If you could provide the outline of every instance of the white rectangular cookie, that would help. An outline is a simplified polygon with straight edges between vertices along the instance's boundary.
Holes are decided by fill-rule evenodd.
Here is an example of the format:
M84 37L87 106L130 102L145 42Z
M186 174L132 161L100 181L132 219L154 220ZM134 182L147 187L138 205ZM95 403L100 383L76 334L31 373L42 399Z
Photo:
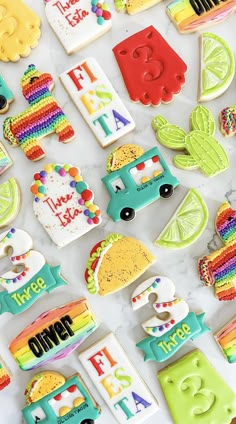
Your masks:
M60 79L63 85L78 109L95 135L97 139L103 148L114 142L131 131L135 128L135 124L131 116L119 97L117 93L101 68L94 58L86 58L60 75Z
M71 54L79 50L108 31L112 27L111 15L108 7L104 0L97 2L98 8L96 5L92 6L91 1L87 0L46 0L45 11L47 19L67 53ZM100 7L101 13L97 17L96 10Z
M79 354L79 358L90 377L117 420L121 424L127 424L127 419L130 424L136 424L141 423L158 411L159 407L156 401L139 375L134 367L129 360L125 352L112 332L104 338Z

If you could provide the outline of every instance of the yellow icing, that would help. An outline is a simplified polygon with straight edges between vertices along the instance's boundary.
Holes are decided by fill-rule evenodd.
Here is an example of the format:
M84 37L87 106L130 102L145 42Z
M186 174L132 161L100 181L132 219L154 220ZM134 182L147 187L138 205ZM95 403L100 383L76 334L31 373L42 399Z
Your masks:
M40 19L29 7L24 4L22 0L0 0L0 60L5 62L12 61L14 62L19 60L20 56L25 57L30 54L31 48L36 47L41 33L40 30Z

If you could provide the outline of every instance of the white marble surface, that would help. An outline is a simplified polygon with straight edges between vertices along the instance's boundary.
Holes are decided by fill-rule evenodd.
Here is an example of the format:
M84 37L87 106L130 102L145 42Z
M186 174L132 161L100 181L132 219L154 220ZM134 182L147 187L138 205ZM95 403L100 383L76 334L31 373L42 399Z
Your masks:
M150 10L132 17L117 14L111 1L111 8L113 12L113 26L111 31L76 54L68 57L45 19L43 1L25 0L42 18L42 36L39 43L30 56L14 64L1 64L1 70L15 96L9 115L22 111L27 106L19 86L19 81L28 64L33 63L41 70L50 71L54 77L56 85L54 94L69 117L76 131L76 139L68 145L59 144L54 134L43 141L48 155L39 163L31 163L26 160L21 150L8 147L15 164L0 180L15 176L21 185L23 196L21 210L13 226L28 230L34 240L34 248L42 252L50 265L61 264L62 274L70 284L42 297L26 312L15 317L6 314L0 318L0 351L13 374L13 383L0 394L0 424L22 423L21 409L24 405L24 388L36 371L24 372L19 369L8 351L7 345L22 329L44 311L83 296L87 297L100 323L100 328L76 351L66 359L55 362L46 368L61 371L68 377L76 370L82 374L104 411L97 424L112 424L116 422L77 359L77 353L111 331L115 333L123 347L160 404L160 410L156 415L147 420L147 424L161 423L166 424L173 423L156 377L157 371L196 347L201 349L232 388L236 389L236 378L235 365L229 365L214 341L213 333L226 323L235 314L235 303L221 303L214 297L213 288L202 287L197 274L197 259L221 245L214 228L215 213L221 202L227 197L236 208L236 137L227 140L222 137L217 127L216 136L228 152L231 164L229 170L210 180L198 171L185 172L175 168L170 161L175 154L161 146L160 149L175 176L180 180L181 184L169 201L159 200L138 213L136 219L130 223L120 222L115 224L106 214L108 195L100 180L105 173L105 160L111 149L102 150L58 80L58 75L81 59L91 56L96 58L120 95L136 122L136 130L112 146L130 142L139 144L147 149L157 145L154 133L151 127L151 119L158 113L168 117L170 121L188 130L190 112L197 103L197 87L199 67L199 34L179 35L165 13L165 1ZM32 196L29 190L33 174L48 162L71 162L80 167L85 179L96 192L96 202L104 212L102 225L60 251L56 248L34 216L32 206ZM144 363L142 352L134 346L144 335L140 323L153 312L151 308L135 313L131 310L130 297L136 286L146 278L154 274L166 275L174 281L177 294L188 302L191 310L196 312L205 311L207 324L213 331L187 344L164 365L153 362ZM148 108L130 101L111 48L126 37L150 25L155 26L188 65L185 85L181 93L171 104ZM94 297L87 292L83 276L88 254L93 245L110 232L118 232L140 238L151 250L158 260L144 276L123 291L105 298ZM209 222L202 236L195 244L184 250L174 251L157 248L152 243L190 186L197 188L204 197L209 209ZM212 28L212 32L224 37L236 54L235 35L236 16L232 15L226 22ZM235 78L228 91L219 98L206 104L213 113L216 120L221 109L235 103ZM8 259L3 258L0 269L9 267Z

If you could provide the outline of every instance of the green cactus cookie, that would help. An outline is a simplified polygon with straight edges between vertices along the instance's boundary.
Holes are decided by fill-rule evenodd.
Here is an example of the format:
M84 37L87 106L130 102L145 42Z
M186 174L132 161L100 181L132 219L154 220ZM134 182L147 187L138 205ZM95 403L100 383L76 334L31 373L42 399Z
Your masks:
M171 124L163 117L159 115L154 118L151 125L156 132L156 137L162 145L174 150L184 150L187 154L176 155L173 161L177 168L190 170L200 168L203 173L208 176L214 176L227 169L229 165L227 154L223 148L214 137L215 131L215 122L213 116L209 110L202 106L197 106L192 112L190 120L192 130L188 134L181 128Z

